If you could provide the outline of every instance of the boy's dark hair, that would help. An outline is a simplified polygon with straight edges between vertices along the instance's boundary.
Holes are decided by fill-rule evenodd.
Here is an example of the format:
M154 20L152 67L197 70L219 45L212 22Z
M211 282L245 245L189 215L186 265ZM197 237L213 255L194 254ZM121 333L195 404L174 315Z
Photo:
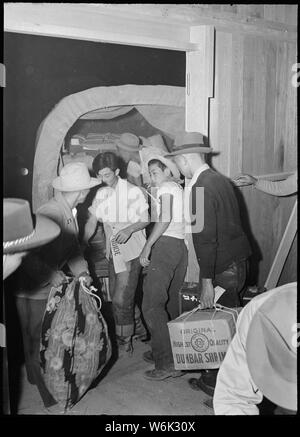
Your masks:
M101 170L105 168L109 168L114 171L118 168L119 168L119 161L118 157L115 153L111 152L105 152L97 155L94 159L92 165L93 170L97 176L100 169Z
M153 159L148 162L148 168L152 165L156 165L164 171L164 170L168 167L159 160L157 159Z

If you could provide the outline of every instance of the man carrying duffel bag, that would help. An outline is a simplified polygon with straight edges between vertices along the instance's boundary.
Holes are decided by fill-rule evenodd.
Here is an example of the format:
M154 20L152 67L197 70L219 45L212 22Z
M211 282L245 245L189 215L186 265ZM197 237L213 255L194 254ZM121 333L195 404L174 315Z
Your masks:
M47 388L41 374L39 358L39 353L42 321L51 287L59 287L67 281L65 271L77 278L84 278L86 287L92 283L87 262L84 258L78 240L78 225L72 211L78 204L84 202L90 189L100 183L96 178L91 178L87 166L83 163L70 163L62 168L59 176L53 180L52 184L55 190L55 196L35 212L51 219L61 227L61 234L52 242L35 252L31 252L25 259L20 269L20 285L17 296L17 305L22 328L26 369L28 381L33 384L37 385L45 407L55 410L54 406L57 402Z

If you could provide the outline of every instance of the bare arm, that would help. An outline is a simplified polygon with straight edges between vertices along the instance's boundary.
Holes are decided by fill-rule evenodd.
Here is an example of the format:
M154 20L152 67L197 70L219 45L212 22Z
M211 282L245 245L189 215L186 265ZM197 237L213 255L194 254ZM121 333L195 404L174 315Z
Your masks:
M293 194L297 192L297 171L285 180L276 181L272 181L261 179L256 178L252 175L244 174L238 175L231 180L238 186L253 185L257 189L268 194L276 196L287 196Z
M201 285L200 303L202 309L208 308L212 308L214 304L215 293L213 285L212 280L211 278L201 278L201 271L200 274L200 278L199 282Z
M276 196L287 196L293 194L297 192L297 172L290 176L286 179L281 181L271 181L258 179L254 184L255 188L268 194Z
M117 243L126 243L130 237L133 233L143 229L149 224L149 216L147 221L142 221L134 223L127 227L121 230L117 233L115 238Z
M158 220L155 224L153 229L148 239L140 256L140 262L143 266L147 266L150 262L149 258L153 244L158 240L168 227L172 219L173 200L173 196L169 194L163 194L161 197L161 210L160 215Z
M97 219L93 214L89 213L89 216L84 228L83 242L87 245L91 237L95 234L98 220Z

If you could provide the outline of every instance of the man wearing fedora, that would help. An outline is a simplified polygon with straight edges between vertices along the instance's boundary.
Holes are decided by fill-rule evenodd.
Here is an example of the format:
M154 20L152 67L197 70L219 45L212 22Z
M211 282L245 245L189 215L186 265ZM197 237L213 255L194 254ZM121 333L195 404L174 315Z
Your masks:
M184 132L176 135L173 151L165 156L173 157L181 173L190 181L189 186L191 190L189 203L192 207L191 211L196 211L196 220L190 222L194 248L200 269L199 285L200 301L202 308L211 308L214 303L215 292L214 287L218 285L226 290L219 300L219 304L230 307L240 306L239 293L244 285L246 277L246 261L251 253L250 245L241 225L239 208L232 184L226 177L210 168L205 158L213 150L205 144L202 134L195 132ZM213 395L218 370L213 369L203 371L199 379L193 378L188 381L192 389L205 391L209 395ZM202 196L198 195L198 189L204 189L204 204L197 205L197 200ZM203 214L204 222L200 229L197 219Z
M171 161L159 155L153 155L148 162L148 167L152 185L157 188L156 196L157 202L157 219L140 256L141 265L147 268L143 286L143 303L142 307L144 316L151 335L151 351L147 351L144 355L144 360L155 365L154 370L147 370L144 374L145 378L151 380L163 380L167 378L180 376L184 373L175 370L167 323L179 315L178 300L179 291L184 281L187 267L187 249L185 243L185 225L183 211L183 190L179 184L180 174L175 164Z
M126 164L127 162L127 180L134 185L142 186L142 182L147 183L148 171L143 162L143 151L146 149L153 154L165 154L168 150L165 145L163 138L160 134L153 135L147 138L142 136L138 137L131 133L123 133L116 142L116 144L119 155ZM141 180L143 175L143 181Z
M89 271L87 262L84 258L78 239L78 226L76 218L72 211L80 203L84 201L90 189L100 183L98 179L91 178L87 166L83 163L76 162L67 164L62 168L59 176L53 180L52 185L55 190L55 196L37 210L37 214L51 219L62 229L59 237L36 252L31 252L24 260L20 270L20 284L17 296L17 305L20 316L22 328L27 376L30 383L36 384L46 408L54 406L56 402L45 386L40 370L39 357L40 334L43 317L51 287L58 287L66 280L66 276L84 277L86 284L90 285L92 281Z
M23 259L30 251L48 243L57 237L60 232L59 226L49 219L38 214L35 219L35 225L34 227L29 201L16 198L5 198L3 201L3 279L5 279L18 269ZM0 323L0 339L3 350L2 360L3 390L3 410L4 414L10 414L10 409L8 375L8 367L6 351L5 318L5 303L4 299L5 295L3 292L3 320L4 324Z
M277 406L273 414L296 414L297 408L297 283L293 282L270 290L252 299L241 312L238 319L236 333L230 344L219 371L213 401L215 415L259 415L258 405L262 402L264 396Z

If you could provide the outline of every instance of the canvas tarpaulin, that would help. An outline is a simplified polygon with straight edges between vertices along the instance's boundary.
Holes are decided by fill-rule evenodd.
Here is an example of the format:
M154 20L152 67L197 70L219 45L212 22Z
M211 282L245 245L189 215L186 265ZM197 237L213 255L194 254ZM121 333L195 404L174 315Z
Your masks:
M171 138L175 137L177 133L185 129L185 88L159 85L121 85L123 86L101 87L92 88L66 97L57 104L40 125L37 134L33 174L32 205L34 213L43 204L49 200L53 195L52 181L57 175L60 151L66 135L68 131L79 118L86 119L111 119L125 114L135 108L152 126L165 133ZM199 269L189 234L189 266L186 281L199 282Z
M107 108L106 115L111 114L112 118L119 115L115 107L126 106L129 112L134 106L149 123L167 134L172 138L179 131L184 129L185 121L185 89L181 87L142 85L144 86L130 85L92 88L66 97L57 104L44 120L38 130L33 172L32 204L34 212L41 205L50 199L53 194L51 183L56 176L60 151L66 134L75 122L84 114L101 109Z

